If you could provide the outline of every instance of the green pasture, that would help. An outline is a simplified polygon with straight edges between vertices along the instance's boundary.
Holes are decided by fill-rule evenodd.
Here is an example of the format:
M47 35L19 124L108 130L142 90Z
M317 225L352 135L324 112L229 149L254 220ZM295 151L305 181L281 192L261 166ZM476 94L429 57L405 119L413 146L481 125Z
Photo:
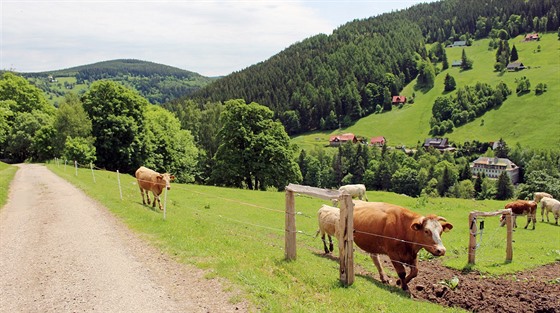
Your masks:
M473 85L478 82L487 83L494 87L501 81L505 82L514 93L506 100L502 106L485 114L472 122L455 129L453 133L444 136L457 143L475 140L482 141L496 141L501 137L511 146L520 143L523 147L542 149L560 145L560 70L560 42L555 32L543 35L539 42L522 42L523 35L509 40L510 49L515 44L519 57L519 61L531 68L515 72L498 73L494 71L495 56L496 50L488 50L489 39L475 41L472 46L464 48L468 58L474 61L472 70L465 71L451 67L436 76L435 86L427 91L415 89L416 81L411 82L401 93L409 98L415 94L414 104L405 104L402 108L394 107L392 111L380 114L374 114L364 117L348 128L325 132L316 132L294 137L293 142L305 149L327 145L330 135L349 132L369 138L376 136L384 136L390 146L404 145L411 148L429 136L431 112L433 104L436 98L444 95L444 77L448 73L455 78L457 88L468 85ZM516 84L514 79L526 76L531 84L531 92L520 96L515 93ZM454 60L460 60L463 47L445 48L450 65ZM546 92L538 96L533 92L537 83L545 83L548 87Z
M355 263L367 271L368 275L357 275L353 285L345 289L339 282L339 267L337 259L323 256L321 239L314 237L317 227L316 212L324 201L306 196L296 196L296 226L299 232L297 236L297 261L284 261L285 194L281 192L265 192L185 184L173 184L167 195L166 220L161 211L143 205L134 177L106 171L79 169L77 177L71 166L48 164L49 169L78 187L107 207L136 233L178 260L207 270L209 278L217 276L226 279L233 284L229 288L241 289L245 296L259 309L266 312L398 312L412 309L418 312L458 312L462 310L441 307L434 304L414 300L396 288L379 283L377 272L370 258L358 250L355 255ZM514 234L514 261L505 265L505 228L499 228L497 218L486 218L485 230L477 255L477 264L474 269L490 275L515 272L560 260L560 227L545 223L538 223L536 230L517 229ZM445 265L460 269L465 268L467 261L468 227L468 213L473 210L491 211L503 208L504 202L449 199L412 198L385 192L368 192L369 201L382 201L400 204L421 213L436 213L445 217L456 227L442 237L449 253L441 259ZM427 253L421 253L422 259L431 259ZM391 268L387 268L390 276L397 277ZM520 218L518 224L524 225L524 218ZM120 198L119 178L123 199ZM441 277L442 281L453 277ZM232 303L241 300L233 298Z
M1 162L0 163L0 209L5 203L6 205L9 190L9 186L18 168L14 166Z

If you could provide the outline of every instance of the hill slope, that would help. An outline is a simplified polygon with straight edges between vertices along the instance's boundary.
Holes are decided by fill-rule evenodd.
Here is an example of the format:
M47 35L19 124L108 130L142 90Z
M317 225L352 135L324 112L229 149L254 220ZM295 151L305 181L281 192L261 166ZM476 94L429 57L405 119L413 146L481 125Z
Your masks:
M60 101L66 91L73 90L78 93L86 89L88 85L97 80L106 79L117 81L137 90L152 103L163 103L190 93L206 85L216 79L202 76L196 73L161 64L133 59L119 59L52 71L35 73L20 73L38 87L45 91L47 98L53 102Z
M449 73L456 80L457 88L468 85L473 85L478 82L487 83L493 87L501 81L507 84L514 92L500 107L489 112L469 123L457 128L444 136L457 143L475 140L483 142L496 141L501 137L511 146L518 143L525 147L541 149L560 146L560 75L560 60L559 56L560 46L556 33L548 33L538 42L522 42L522 35L509 40L510 47L515 44L520 56L520 61L530 68L517 72L509 72L499 73L494 71L493 66L495 62L495 50L488 50L489 39L475 41L472 46L464 48L468 57L474 61L473 70L463 71L458 68L449 68L436 76L435 86L427 92L415 90L416 81L410 82L400 94L410 97L415 94L415 103L404 105L401 109L395 108L390 112L369 115L361 119L351 126L333 131L317 132L296 137L293 141L306 149L314 145L326 146L330 134L352 132L362 137L384 136L390 146L405 145L409 147L423 141L429 134L433 103L437 97L448 96L453 93L443 93L445 75ZM531 83L531 92L520 96L515 94L516 80L525 75ZM449 61L461 59L462 48L446 48ZM534 87L539 83L545 83L548 87L546 92L538 96L534 92Z

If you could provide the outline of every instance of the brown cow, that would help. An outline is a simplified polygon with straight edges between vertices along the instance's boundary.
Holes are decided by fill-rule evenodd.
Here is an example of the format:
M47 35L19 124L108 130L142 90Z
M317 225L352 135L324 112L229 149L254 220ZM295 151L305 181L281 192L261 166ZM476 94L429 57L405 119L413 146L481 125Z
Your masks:
M154 197L152 205L155 209L156 199L158 203L161 211L162 207L159 197L164 187L168 190L170 189L170 182L174 180L175 176L168 173L161 174L148 168L141 166L135 173L135 174L142 197L143 204L145 205L147 203L144 199L144 190L145 192L147 201L149 206L150 202L149 195L149 191L153 192Z
M380 262L378 254L384 254L389 257L399 277L397 284L400 284L403 290L407 290L409 281L417 276L418 270L417 254L423 248L435 256L444 256L446 249L441 240L441 232L451 230L453 225L446 222L444 218L434 215L423 216L402 207L392 204L377 202L357 203L354 209L354 241L358 247L371 254L372 259L379 272L381 281L386 284L388 281ZM410 267L410 273L406 277L405 265Z
M533 223L533 231L535 228L536 219L537 203L534 201L520 200L516 200L508 203L503 207L506 209L511 209L513 217L513 227L515 228L517 227L516 220L516 216L521 215L527 215L527 223L525 227L526 230L531 220ZM500 221L500 226L504 226L506 222L505 215L506 214L502 214Z

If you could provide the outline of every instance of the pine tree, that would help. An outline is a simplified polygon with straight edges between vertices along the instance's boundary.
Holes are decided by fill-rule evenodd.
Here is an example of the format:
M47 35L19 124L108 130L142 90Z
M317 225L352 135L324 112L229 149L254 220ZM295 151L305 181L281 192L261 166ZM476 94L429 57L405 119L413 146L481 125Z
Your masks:
M514 187L509 176L508 176L506 171L503 171L500 175L498 179L497 186L496 200L506 200L512 198L514 195Z
M462 50L461 67L463 70L467 70L472 69L473 65L473 61L470 59L468 59L466 54L465 49Z
M448 73L449 74L446 74L444 81L444 91L450 91L455 90L456 86L456 83L454 78Z
M519 59L517 50L515 46L514 44L511 50L510 58L510 62L513 62L518 60Z

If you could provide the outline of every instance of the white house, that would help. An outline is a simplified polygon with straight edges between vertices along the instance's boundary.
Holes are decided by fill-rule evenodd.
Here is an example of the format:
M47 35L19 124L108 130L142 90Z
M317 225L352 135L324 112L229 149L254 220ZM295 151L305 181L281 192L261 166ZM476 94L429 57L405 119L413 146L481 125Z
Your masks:
M516 184L519 180L519 167L507 158L481 157L474 161L470 166L471 172L474 176L478 176L480 173L484 172L486 177L494 179L498 178L502 172L506 171L507 174L510 178L513 184Z

